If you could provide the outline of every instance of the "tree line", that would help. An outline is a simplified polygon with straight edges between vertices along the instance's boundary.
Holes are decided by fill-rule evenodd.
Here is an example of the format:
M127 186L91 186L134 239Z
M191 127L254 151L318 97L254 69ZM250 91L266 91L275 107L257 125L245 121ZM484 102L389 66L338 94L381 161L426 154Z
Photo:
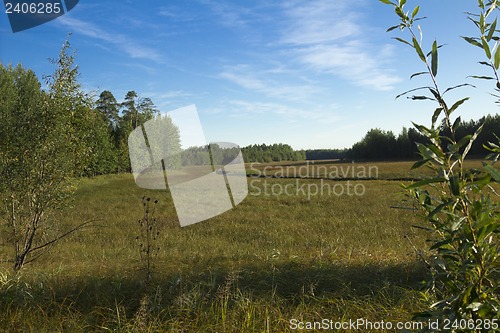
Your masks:
M393 132L379 129L372 129L358 142L353 145L350 149L346 150L346 157L353 159L382 160L393 159L417 159L419 155L416 143L428 144L428 139L420 133L417 129L411 128L403 128L399 135L395 136ZM470 157L484 158L486 152L484 146L491 142L497 142L495 135L500 133L500 115L488 115L476 120L463 121L459 119L456 124L455 140L459 141L469 135L473 135L480 126L483 125L482 131L480 132L469 153ZM440 132L441 137L449 136L449 130L442 126Z
M278 143L280 144L273 144L269 145L263 144L258 144L250 145L241 149L246 162L255 162L264 163L280 161L292 161L305 160L306 156L305 151L295 151L290 145L286 144Z
M64 52L57 61L62 68L58 68L55 73L47 78L50 87L48 93L44 90L34 72L19 65L15 67L0 65L2 76L0 83L0 135L2 152L1 156L5 158L6 154L12 153L10 161L20 159L23 152L33 152L38 141L50 140L44 144L56 145L62 152L69 142L75 146L69 153L73 176L90 176L131 171L128 144L128 136L135 128L160 114L152 100L147 97L139 97L135 91L128 91L122 102L118 102L113 93L107 90L101 92L97 100L82 91L77 81L78 67L74 65L72 57L68 53L69 43ZM47 131L51 131L51 136L41 137ZM55 101L65 101L60 105L53 105ZM23 149L24 145L33 145L30 149ZM49 109L41 108L48 103Z
M391 131L386 131L378 128L370 129L361 140L355 143L351 148L339 149L329 149L295 150L287 144L259 145L253 145L243 148L243 152L246 162L269 162L303 160L340 160L344 159L355 160L398 160L417 159L419 155L416 143L428 144L428 139L416 129L403 127L401 131L397 136ZM489 142L496 142L496 134L500 134L500 115L488 115L476 120L463 121L459 120L456 125L456 137L458 141L469 135L473 135L482 124L483 128L468 154L472 157L482 158L485 153L484 146ZM443 125L440 135L445 137L448 133Z

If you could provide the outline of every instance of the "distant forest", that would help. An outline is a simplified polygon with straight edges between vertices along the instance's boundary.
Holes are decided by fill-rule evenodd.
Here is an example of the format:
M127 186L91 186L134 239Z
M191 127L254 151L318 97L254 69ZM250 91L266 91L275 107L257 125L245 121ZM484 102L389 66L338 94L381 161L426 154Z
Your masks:
M257 144L252 145L242 148L243 155L246 162L259 162L294 161L305 160L307 157L305 151L295 151L289 144L276 144L268 145L264 144L256 145Z
M323 149L294 151L290 146L285 144L262 145L253 145L242 148L246 162L261 162L307 160L330 160L334 159L365 160L389 160L412 159L418 158L417 142L426 143L426 138L413 128L403 128L397 137L393 132L376 128L368 131L362 139L350 148L342 149ZM483 146L489 142L498 143L495 134L500 136L500 114L484 116L480 120L461 121L458 126L457 135L457 141L466 136L471 135L484 123L484 127L472 147L469 156L474 157L484 157L486 152Z

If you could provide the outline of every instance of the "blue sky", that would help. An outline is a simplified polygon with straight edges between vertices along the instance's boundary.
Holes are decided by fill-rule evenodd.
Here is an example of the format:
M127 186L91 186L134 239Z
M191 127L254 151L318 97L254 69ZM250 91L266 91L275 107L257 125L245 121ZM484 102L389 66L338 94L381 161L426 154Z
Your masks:
M196 104L208 141L229 141L243 146L255 143L287 143L296 149L349 147L361 139L370 128L377 127L399 133L402 126L411 127L411 120L427 125L435 106L430 102L419 102L394 98L399 93L428 83L424 76L409 80L410 74L423 70L422 64L410 48L390 38L407 36L396 31L385 33L388 27L398 22L390 7L375 0L297 1L227 1L201 0L177 1L107 1L82 0L73 10L58 19L32 29L12 34L4 9L0 15L0 60L5 64L21 64L34 70L41 77L54 71L47 59L56 57L67 33L72 32L71 43L76 51L84 90L92 91L110 90L120 102L128 90L135 90L141 97L150 97L161 111L168 111L191 104ZM493 84L470 79L468 75L490 74L476 62L483 60L481 50L469 45L458 36L474 36L478 33L463 12L475 10L476 1L422 1L420 14L429 18L421 22L424 42L429 48L435 38L447 45L442 48L438 78L442 88L466 82L477 85L476 89L464 89L449 95L449 103L465 95L472 97L459 113L465 119L476 119L486 114L496 114L498 110L489 94L493 89ZM418 2L409 0L407 6L410 11Z

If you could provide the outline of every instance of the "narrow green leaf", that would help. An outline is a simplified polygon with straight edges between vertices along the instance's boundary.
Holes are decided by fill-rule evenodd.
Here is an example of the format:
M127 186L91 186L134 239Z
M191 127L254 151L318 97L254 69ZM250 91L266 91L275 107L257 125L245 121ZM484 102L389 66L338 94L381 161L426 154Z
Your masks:
M486 16L487 18L496 7L496 1L491 1L491 6L486 13Z
M489 141L488 140L487 145L485 144L483 144L484 147L491 151L493 151L500 152L500 146Z
M431 56L431 70L434 77L437 76L438 66L438 47L436 39L433 43L432 47Z
M494 66L496 70L498 70L500 66L500 46L497 45L497 47L494 56Z
M388 0L378 0L381 2L389 5L393 5L396 6L396 4Z
M493 66L489 63L485 61L481 61L477 63L480 63L478 64L484 65L490 67L491 67Z
M415 77L421 75L428 74L428 72L417 72L419 73L415 73L410 76L410 80Z
M405 5L407 0L399 0L399 5L401 8Z
M463 39L469 43L482 49L483 47L484 46L475 39L476 38L464 37L462 36Z
M472 75L474 76L468 76L468 77L476 79L492 80L496 80L495 79L494 77L486 76L478 76Z
M429 89L429 87L418 87L420 88L415 88L407 91L403 93L396 96L395 99L399 99L398 98L407 94L411 92L420 90L425 89Z
M491 235L490 234L496 231L498 227L497 226L496 224L491 224L489 225L484 227L480 229L477 233L477 238L478 240L482 240L487 237Z
M449 182L451 192L453 195L458 196L460 195L460 180L459 176L454 176L450 178L450 184Z
M407 21L408 18L407 17L402 10L401 7L396 6L395 8L395 12L403 21Z
M413 225L410 227L414 228L427 231L434 232L434 229L429 229L431 228L422 227L417 225Z
M446 181L446 179L441 177L439 178L425 179L411 184L407 186L404 187L407 189L412 189L424 186L425 185L431 184L434 183L441 183Z
M461 117L459 116L455 121L452 126L453 131L457 131L456 130L460 124L461 122Z
M431 87L428 88L429 90L434 96L438 101L441 101L442 99L438 91L435 89Z
M486 35L486 39L488 42L491 41L492 38L494 34L496 27L497 23L497 19L495 19L491 25L487 36Z
M419 132L423 134L427 137L431 135L432 135L432 131L428 128L423 125L415 124L417 123L412 122L412 123L416 129L420 131Z
M393 26L387 29L386 32L389 32L398 28L400 28L401 25L397 25Z
M432 119L432 124L434 125L436 122L439 116L443 110L443 108L441 107L439 108L437 108L434 113Z
M484 50L486 55L488 59L491 59L491 51L487 41L486 42L486 38L484 36L481 38L482 46L483 50Z
M431 160L429 159L422 159L424 160L420 160L416 162L412 165L411 170L413 170L419 168L424 165L426 164Z
M445 157L443 153L437 146L433 145L427 145L427 148L433 152L435 154L443 161L445 160Z
M394 37L392 38L400 42L408 45L412 47L413 47L412 44L411 44L407 41L401 38L397 37Z
M428 57L432 54L432 50L426 54L426 57ZM442 45L438 45L437 48L438 50L446 44L440 44Z
M489 174L485 176L480 178L473 182L469 183L467 184L471 186L476 186L480 189L481 189L490 184L491 178L491 174L490 176Z
M441 241L435 243L434 245L430 247L430 251L431 250L437 249L454 242L457 239L455 239L451 238L453 239L448 239ZM447 203L446 206L450 204L448 203ZM445 207L441 207L441 209L443 208Z
M445 307L447 304L448 303L447 300L441 300L431 305L430 308L437 308L439 309ZM445 270L446 270L446 267L443 262L442 269ZM437 258L434 259L437 260ZM442 266L440 265L439 265L440 267Z
M475 24L476 27L479 28L479 21L475 20L470 16L466 18L468 19ZM479 15L471 15L474 17L479 17Z
M427 19L427 17L421 17L414 19L414 21L417 21Z
M408 99L417 100L431 100L435 101L435 99L434 98L426 97L428 96L416 95L418 96L414 95L410 97L408 97Z
M468 145L467 146L462 154L462 158L465 160L466 155L467 155L471 148L473 143L481 132L484 126L484 122L474 133L471 138Z
M475 86L467 83L458 85L448 88L444 91L442 95L443 95L452 90L463 87L468 86L475 88L476 88Z
M496 182L500 182L500 173L497 169L490 165L486 164L485 163L484 168L488 173Z
M464 14L465 14L472 17L479 17L479 15L468 11L464 12Z
M424 62L426 62L426 59L424 54L422 50L420 45L415 37L412 38L413 43L413 47L414 47L421 60Z
M419 11L420 7L418 6L416 7L415 8L412 13L412 18L415 18Z
M463 224L466 219L467 218L463 217L459 219L454 221L451 226L451 229L453 232L458 230Z
M458 151L464 145L469 143L472 137L472 135L467 135L464 137L452 146L451 149L454 152Z
M461 105L466 101L469 100L469 97L465 97L467 98L464 98L460 100L453 104L453 106L448 110L448 114L451 115L452 111L453 112Z
M417 147L420 153L424 159L429 159L431 163L432 162L435 162L435 164L443 165L444 163L443 158L444 160L442 153L436 150L429 149L433 146L431 145L427 146L419 143L417 143Z

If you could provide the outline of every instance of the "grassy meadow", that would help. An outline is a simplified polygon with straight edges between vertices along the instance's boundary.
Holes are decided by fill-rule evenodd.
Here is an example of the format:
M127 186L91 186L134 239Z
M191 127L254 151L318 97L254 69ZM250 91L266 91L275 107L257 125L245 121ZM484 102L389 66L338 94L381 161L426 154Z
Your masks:
M15 275L8 262L0 265L0 332L291 332L291 319L308 322L323 320L346 321L362 318L372 321L410 321L413 313L423 309L426 303L419 289L427 271L415 250L425 250L426 233L411 225L426 225L413 210L390 208L412 205L403 201L402 179L419 176L409 172L411 162L336 164L330 162L329 167L378 166L378 179L351 180L360 195L337 194L349 184L345 180L248 177L250 195L234 209L210 220L183 228L179 226L171 199L166 191L150 191L138 188L129 174L103 176L80 180L72 207L60 213L59 220L67 229L84 221L92 221L91 225L61 241L47 253ZM158 252L154 259L153 282L148 285L136 238L139 233L138 222L143 215L143 195L158 199L155 216L159 227ZM296 188L314 189L313 184L325 188L337 186L337 192L312 195ZM0 258L11 256L10 250L2 238ZM260 165L262 175L271 175L280 164L273 164L266 170ZM291 195L279 193L285 186Z

